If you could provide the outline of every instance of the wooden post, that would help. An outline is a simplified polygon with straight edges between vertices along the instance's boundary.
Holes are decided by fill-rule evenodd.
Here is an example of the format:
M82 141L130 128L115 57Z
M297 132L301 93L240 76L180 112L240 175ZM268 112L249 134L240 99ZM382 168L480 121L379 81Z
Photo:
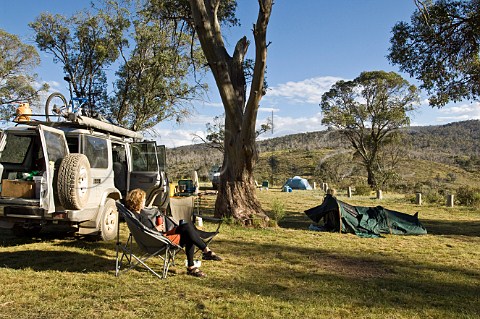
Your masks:
M416 204L418 205L422 205L422 193L416 193Z
M377 199L382 200L380 199L384 199L383 198L382 190L377 190Z
M316 182L313 182L313 190L317 189L316 188Z
M347 193L348 198L351 198L352 196L352 189L353 188L349 187L348 186Z
M454 207L454 196L453 194L449 194L448 196L447 194L447 204L446 202L447 207Z

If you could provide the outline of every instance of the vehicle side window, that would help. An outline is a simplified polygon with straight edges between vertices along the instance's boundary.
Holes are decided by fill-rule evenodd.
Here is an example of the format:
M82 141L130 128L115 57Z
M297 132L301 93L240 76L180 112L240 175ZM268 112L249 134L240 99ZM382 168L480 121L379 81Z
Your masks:
M132 171L158 171L156 152L155 145L150 143L146 143L144 144L138 144L132 145L132 161L133 159Z
M0 154L0 161L4 163L21 164L23 163L27 154L33 139L31 136L23 136L8 134L7 137L5 146L4 150Z
M108 168L108 149L107 140L91 136L85 136L84 154L86 155L90 163L91 168Z
M68 146L70 153L79 153L79 137L77 136L73 137L68 137L66 138Z

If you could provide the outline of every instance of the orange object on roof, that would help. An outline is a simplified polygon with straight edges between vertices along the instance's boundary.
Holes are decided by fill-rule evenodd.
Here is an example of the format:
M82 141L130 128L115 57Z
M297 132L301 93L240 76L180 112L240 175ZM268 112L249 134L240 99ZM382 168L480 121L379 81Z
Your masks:
M17 115L14 121L17 122L19 122L30 121L32 113L32 111L29 105L29 103L20 103L16 110L16 113Z

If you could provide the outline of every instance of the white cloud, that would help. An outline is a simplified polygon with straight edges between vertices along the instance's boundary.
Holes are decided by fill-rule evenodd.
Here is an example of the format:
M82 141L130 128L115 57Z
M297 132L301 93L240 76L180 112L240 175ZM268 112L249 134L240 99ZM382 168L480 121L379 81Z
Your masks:
M205 101L201 102L201 104L203 107L210 107L219 108L223 108L223 103L221 102L211 102Z
M280 110L279 108L269 107L259 107L258 112L266 113L279 112Z
M295 103L299 103L314 104L318 105L321 101L322 95L329 90L334 83L343 79L336 77L327 76L323 77L316 77L297 82L289 82L272 87L267 92L266 99L275 99L280 98L284 101Z
M153 139L157 140L157 144L162 144L169 148L173 148L182 146L186 145L190 145L201 142L193 138L195 134L204 137L204 132L193 129L178 129L174 130L165 128L163 129L159 129L155 129L156 133ZM148 139L153 138L148 133L144 133L144 136Z
M321 113L317 113L313 115L308 117L288 117L274 116L274 122L273 120L274 128L274 135L267 133L261 136L262 139L275 137L299 133L307 132L320 131L327 128L321 123L322 117Z
M480 103L476 102L474 103L469 103L455 104L451 106L447 106L439 110L439 113L446 115L444 116L440 116L436 118L436 122L446 122L461 121L475 119L480 119Z

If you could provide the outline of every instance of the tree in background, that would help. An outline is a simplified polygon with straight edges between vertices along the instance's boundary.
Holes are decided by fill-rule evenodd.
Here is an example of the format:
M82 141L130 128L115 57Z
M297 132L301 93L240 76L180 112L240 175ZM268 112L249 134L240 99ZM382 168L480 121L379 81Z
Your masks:
M37 76L30 71L40 64L40 58L34 46L23 44L19 38L0 29L0 118L6 120L13 117L15 113L15 108L14 103L25 102L35 103L38 100L40 92L48 90L48 84L43 84L38 90L34 86Z
M348 139L367 171L367 182L373 188L378 188L382 182L380 176L385 165L382 161L382 155L386 145L392 145L395 140L394 136L398 134L398 128L409 125L410 120L406 113L415 109L415 104L419 99L416 87L410 84L399 75L393 72L374 71L370 72L364 72L358 77L352 81L337 81L330 90L323 94L321 106L323 114L322 123L340 129Z
M52 54L55 62L62 63L65 74L72 80L73 91L76 96L89 98L90 105L98 107L95 111L105 112L101 109L107 106L106 78L105 69L117 60L119 53L119 48L124 42L123 33L129 26L129 21L125 18L126 12L120 10L116 12L99 12L96 16L86 12L76 14L69 18L57 14L43 13L28 25L36 32L36 42L40 50ZM94 96L98 96L95 102Z
M115 84L115 95L111 100L112 110L112 116L123 126L136 130L149 128L166 119L175 119L178 123L190 114L188 102L202 94L206 87L198 77L204 74L205 68L205 60L198 43L192 42L188 26L179 26L175 20L158 13L155 1L145 7L137 9L132 22L134 28L132 36L133 48L128 54L122 50L122 65L117 73L118 79ZM160 1L157 5L163 5L165 1Z
M268 220L255 194L255 184L253 172L258 156L258 152L255 141L256 137L256 120L260 101L264 93L264 80L267 51L266 33L273 3L273 0L258 0L259 6L257 21L253 26L253 33L255 44L255 64L248 98L244 64L249 42L246 37L241 38L236 44L233 54L229 55L225 47L218 17L221 0L206 1L198 0L189 0L195 29L208 64L214 76L225 110L225 123L224 158L215 210L217 216L230 216L246 224L251 223L252 219L258 218Z
M275 177L278 171L280 161L277 156L273 155L271 155L268 159L267 161L271 171L271 175L270 179L273 185L274 184L276 183L276 179Z
M62 64L65 72L72 80L74 95L88 97L95 110L107 116L121 126L137 131L148 129L166 119L183 120L189 113L188 101L198 96L205 87L199 78L191 79L195 69L195 76L199 76L204 68L204 59L199 45L192 42L190 33L180 29L176 22L169 17L158 15L152 1L144 3L126 0L105 1L90 10L76 14L69 18L60 15L42 14L30 25L36 33L36 42L41 50L53 54L55 61ZM107 94L107 78L105 70L116 62L121 63L115 77L113 94Z
M418 9L412 14L410 24L406 22L400 22L395 25L392 30L391 46L388 58L392 63L400 65L400 70L408 73L422 82L421 87L429 91L431 105L440 107L451 101L459 101L463 99L477 99L480 94L480 1L476 0L465 1L449 0L425 1L415 0Z
M215 149L219 151L223 154L224 153L225 131L225 113L219 116L215 116L212 123L206 123L206 134L205 138L198 134L194 134L194 139L198 139L203 143L205 147ZM260 128L256 130L255 134L257 138L262 134L272 129L273 124L271 118L267 118L266 122L260 125Z

